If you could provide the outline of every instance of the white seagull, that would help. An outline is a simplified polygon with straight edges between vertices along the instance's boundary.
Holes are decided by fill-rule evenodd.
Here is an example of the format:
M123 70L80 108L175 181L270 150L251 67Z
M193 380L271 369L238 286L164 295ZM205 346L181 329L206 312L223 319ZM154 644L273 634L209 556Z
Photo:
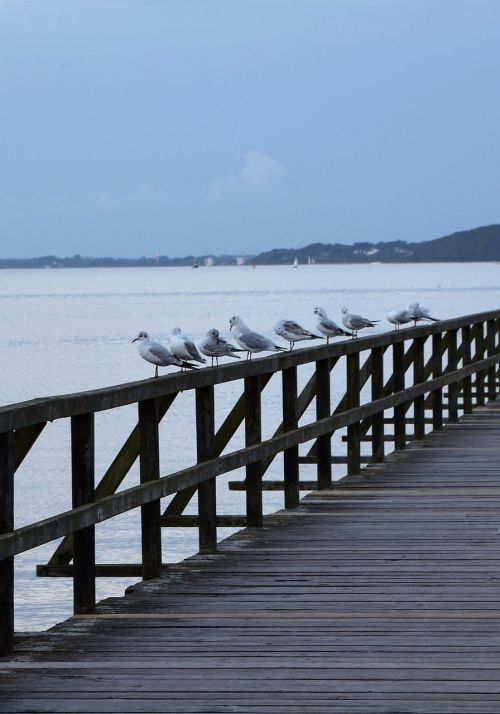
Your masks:
M322 307L317 307L312 311L318 318L316 326L321 333L326 336L328 345L330 337L344 336L355 337L352 333L344 330L328 317L326 312Z
M212 366L215 358L218 367L218 358L226 356L240 359L239 355L235 354L237 352L243 352L246 350L239 349L220 336L218 329L212 328L207 332L205 337L199 344L199 346L201 353L211 358Z
M394 324L395 330L399 330L401 325L412 321L412 318L408 309L401 309L399 310L395 310L388 312L386 316L388 321L393 324Z
M170 339L170 348L173 354L178 358L182 360L190 360L202 363L206 363L206 360L202 357L193 341L189 338L182 335L180 328L175 327L172 332L172 336Z
M379 320L372 320L368 319L356 314L349 313L347 307L343 307L342 310L343 315L342 319L343 325L354 332L354 337L357 337L358 330L368 327L375 327Z
M247 359L251 359L253 353L265 351L286 351L283 347L275 345L272 340L251 330L239 316L233 316L230 320L230 328L234 335L237 342L247 353Z
M418 302L411 304L408 308L408 312L410 316L410 319L414 321L415 327L418 321L423 319L433 321L441 321L437 318L429 316L429 308L421 307Z
M138 342L138 352L143 359L155 365L156 367L154 376L158 378L158 367L175 366L183 368L197 369L194 365L180 359L171 353L169 349L157 342L151 340L147 332L141 331L132 342Z
M305 329L295 321L283 319L278 321L274 326L274 330L277 335L282 337L290 343L290 350L293 349L295 342L304 340L323 339L323 337L316 335Z

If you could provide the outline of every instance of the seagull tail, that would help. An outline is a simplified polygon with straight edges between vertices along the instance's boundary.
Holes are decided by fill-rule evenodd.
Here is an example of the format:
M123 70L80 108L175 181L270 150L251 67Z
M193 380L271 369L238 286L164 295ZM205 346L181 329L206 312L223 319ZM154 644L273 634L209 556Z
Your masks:
M351 332L346 331L342 331L341 335L349 337L354 337L354 334Z
M199 369L199 368L192 364L186 361L182 361L182 367L185 368L196 370ZM204 360L202 361L206 362L206 360Z
M288 351L287 349L277 345L274 345L274 349L277 351Z

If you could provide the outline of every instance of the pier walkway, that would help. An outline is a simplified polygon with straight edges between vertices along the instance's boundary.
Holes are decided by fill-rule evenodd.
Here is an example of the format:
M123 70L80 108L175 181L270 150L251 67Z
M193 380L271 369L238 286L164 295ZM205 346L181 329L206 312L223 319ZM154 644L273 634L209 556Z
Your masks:
M161 578L140 583L124 597L100 602L95 613L75 616L47 633L19 640L14 659L0 664L0 711L4 714L26 712L135 712L196 713L240 712L260 714L387 713L500 714L500 494L500 405L494 402L393 454L385 463L369 465L362 475L346 478L337 488L310 493L296 507L264 518L264 527L244 529L221 544L216 554L201 555L162 570Z

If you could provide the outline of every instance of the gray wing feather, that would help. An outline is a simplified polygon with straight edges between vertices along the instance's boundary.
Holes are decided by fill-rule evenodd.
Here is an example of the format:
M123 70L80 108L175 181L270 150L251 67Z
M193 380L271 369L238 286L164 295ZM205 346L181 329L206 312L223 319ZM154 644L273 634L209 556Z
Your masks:
M336 331L340 330L339 326L333 321L328 318L322 318L320 322L320 323L324 328L329 330Z
M202 358L196 346L191 340L185 339L184 342L185 347L192 359L198 360L202 360Z
M150 353L156 358L165 362L165 364L177 364L179 361L175 356L170 353L167 349L160 345L150 345L149 348Z
M264 336L254 332L243 332L239 337L240 341L247 346L252 349L274 349L274 345L271 340L270 340Z
M309 332L300 326L297 322L293 321L285 321L282 326L285 330L291 333L294 333L299 335L310 334Z

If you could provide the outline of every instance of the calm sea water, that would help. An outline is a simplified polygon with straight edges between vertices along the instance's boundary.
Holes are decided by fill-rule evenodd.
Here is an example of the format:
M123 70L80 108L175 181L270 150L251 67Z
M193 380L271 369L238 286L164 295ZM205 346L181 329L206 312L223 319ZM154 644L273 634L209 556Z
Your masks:
M129 343L139 330L148 330L155 339L164 340L175 325L197 340L208 329L215 326L228 336L228 318L237 313L254 328L271 336L275 320L288 316L311 328L314 324L313 307L322 305L335 320L339 318L342 304L371 318L383 318L379 330L390 329L384 318L387 311L419 300L441 319L500 307L500 263L473 264L300 266L297 270L288 267L160 268L0 271L0 306L2 321L0 336L0 362L2 373L0 401L3 405L37 397L91 389L153 376L153 368L138 357L135 346ZM16 475L16 527L30 523L71 507L69 420L48 425ZM71 584L69 580L35 578L35 564L47 562L56 544L49 544L16 558L16 627L20 630L44 629L71 613ZM195 438L193 418L193 394L180 394L161 426L161 470L163 475L193 463ZM131 512L97 527L98 562L140 562L139 513ZM99 480L137 420L135 406L96 415L96 475ZM175 562L196 551L196 532L189 529L164 530L164 562ZM281 420L281 398L278 379L273 379L263 397L264 438L270 436ZM227 478L222 478L218 487L219 510L223 513L244 513L244 494L227 490ZM240 383L219 386L216 391L217 423L221 422L242 390ZM98 579L98 598L122 593L131 580ZM265 510L270 513L281 506L281 494L266 493ZM280 477L282 464L277 458L268 473L268 478ZM138 483L138 470L135 466L121 487ZM340 395L344 387L342 373L334 380L333 395ZM242 444L242 434L237 434L228 448L236 448ZM298 376L302 385L311 372L305 367ZM303 467L303 477L313 477L313 467ZM221 528L221 538L231 532Z

